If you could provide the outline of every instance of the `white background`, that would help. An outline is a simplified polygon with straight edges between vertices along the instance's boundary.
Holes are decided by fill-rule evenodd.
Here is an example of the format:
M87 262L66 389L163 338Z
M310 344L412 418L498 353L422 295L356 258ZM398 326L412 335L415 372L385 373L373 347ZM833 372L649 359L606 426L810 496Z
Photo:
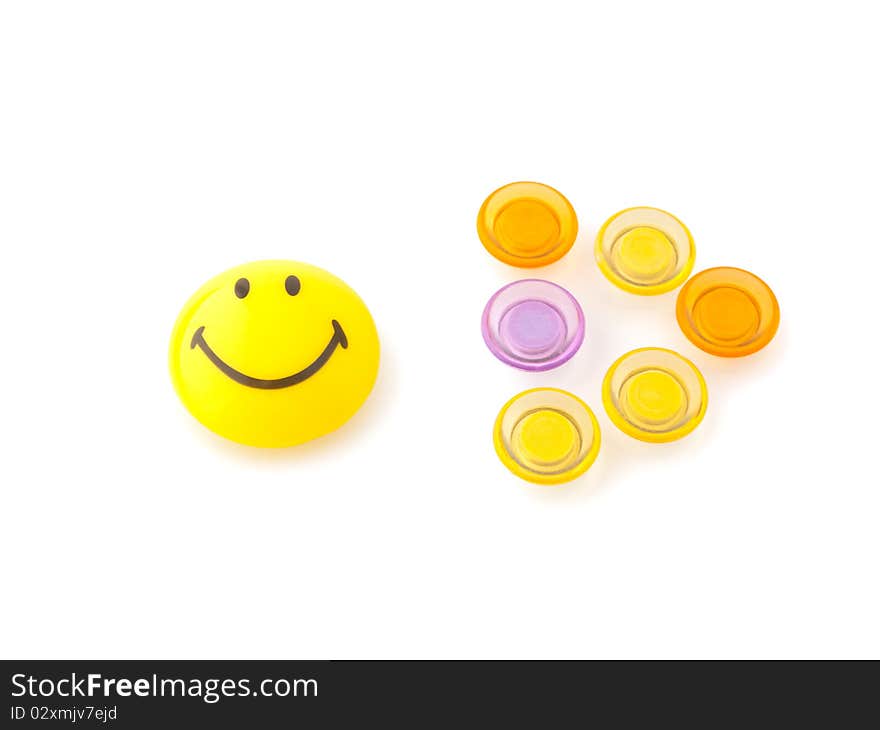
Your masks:
M741 2L194 3L155 2L4 2L0 14L0 290L2 298L2 462L0 652L5 658L670 657L880 657L877 333L878 211L878 50L873 3ZM229 444L197 425L175 397L166 370L166 345L179 307L205 279L233 265L271 256L321 265L348 281L369 304L380 330L384 356L377 387L364 409L340 431L309 446L270 453ZM519 178L550 183L569 197L579 214L582 234L568 257L538 273L573 289L587 313L587 340L570 364L544 374L522 374L494 360L481 341L479 319L484 302L499 285L528 274L492 260L475 237L475 214L487 193ZM666 208L685 220L697 242L697 269L730 264L751 269L773 286L783 310L780 333L765 351L740 361L716 359L690 346L674 323L675 293L643 299L618 291L601 277L591 254L596 228L616 210L641 203ZM602 454L584 479L559 488L534 487L506 473L492 450L491 425L500 406L518 390L541 385L569 388L595 408L603 431ZM600 406L600 381L611 360L632 347L671 346L699 364L711 390L707 418L690 437L670 445L641 444L616 431Z

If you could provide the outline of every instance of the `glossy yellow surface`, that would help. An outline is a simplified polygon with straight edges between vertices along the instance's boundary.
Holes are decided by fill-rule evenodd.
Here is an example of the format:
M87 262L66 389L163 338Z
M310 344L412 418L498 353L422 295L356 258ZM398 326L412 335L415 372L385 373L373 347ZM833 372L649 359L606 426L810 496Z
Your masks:
M732 267L719 267L700 272L688 281L679 294L676 307L676 316L683 333L698 347L711 354L726 357L738 357L748 355L765 347L775 335L780 322L780 309L774 293L766 283L750 272Z
M704 417L708 400L707 388L702 375L693 363L673 351L660 348L644 348L626 353L611 366L603 382L603 404L611 420L620 430L636 439L651 442L667 442L681 438L697 427Z
M493 437L496 452L504 465L517 476L534 483L551 485L567 482L581 475L591 466L599 452L601 438L597 420L587 405L571 393L553 388L539 388L522 392L513 398L503 407L496 420Z
M642 295L656 295L672 290L681 284L691 272L695 257L695 246L689 230L673 215L657 208L637 207L620 211L606 221L597 235L595 251L596 259L601 271L614 284L625 291Z
M328 433L343 424L359 409L373 387L379 364L379 340L372 317L359 296L341 280L320 268L293 261L259 261L232 269L208 281L185 304L175 324L169 348L169 369L177 394L192 415L215 433L242 444L265 447L283 447L298 444Z
M628 420L642 425L647 424L653 426L665 424L678 418L687 402L687 395L678 379L671 373L660 370L648 370L636 374L627 379L620 393L621 410L627 415Z
M525 461L543 466L550 466L565 463L578 448L580 441L580 437L577 428L569 418L560 412L552 410L538 410L523 417L514 428L511 441L514 452L522 456Z
M479 237L485 248L498 259L510 265L529 268L546 265L561 258L572 246L577 236L578 222L574 209L566 198L560 192L549 186L534 182L516 182L504 186L495 191L484 201L477 218L477 229Z

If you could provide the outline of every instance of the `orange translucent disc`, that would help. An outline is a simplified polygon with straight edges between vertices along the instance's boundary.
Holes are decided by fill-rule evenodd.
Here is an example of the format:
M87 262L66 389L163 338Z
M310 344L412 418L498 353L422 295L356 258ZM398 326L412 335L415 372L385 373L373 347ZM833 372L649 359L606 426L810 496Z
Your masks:
M504 186L495 191L484 201L477 218L478 235L485 248L498 259L510 265L527 268L543 266L558 260L570 249L576 239L578 228L577 216L571 204L560 192L549 186L534 182L516 182Z
M704 351L723 357L737 357L751 354L765 347L774 336L779 326L780 312L776 297L768 285L754 274L738 268L720 267L702 271L691 278L679 293L676 309L677 322L688 339Z

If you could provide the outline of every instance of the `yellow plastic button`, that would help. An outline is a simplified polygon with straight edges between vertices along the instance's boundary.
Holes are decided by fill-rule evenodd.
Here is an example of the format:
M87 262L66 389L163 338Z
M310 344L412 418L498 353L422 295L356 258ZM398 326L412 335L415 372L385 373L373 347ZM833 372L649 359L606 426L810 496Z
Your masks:
M568 392L553 388L540 388L522 392L510 400L500 411L494 426L494 445L500 460L512 472L523 479L540 484L557 484L569 481L584 473L593 463L599 451L601 438L598 423L591 409L580 399Z
M780 311L776 297L768 285L752 273L738 268L718 267L700 272L687 282L679 294L676 309L678 323L686 337L695 345L708 353L724 357L736 357L748 355L761 349L771 341L779 327Z
M577 235L578 223L574 208L562 194L553 188L537 182L516 182L504 186L492 193L484 202L478 214L477 227L479 238L487 250L498 259L510 265L528 268L542 266L558 260L571 248Z
M649 207L636 207L620 211L606 221L597 235L595 253L600 270L613 284L629 292L642 295L662 294L679 286L691 272L695 257L695 246L690 232L676 217L662 210Z
M613 364L605 376L602 395L604 407L613 423L626 434L642 441L665 442L676 440L690 433L702 420L706 411L708 396L705 381L695 365L677 353L661 348L643 348L626 353Z

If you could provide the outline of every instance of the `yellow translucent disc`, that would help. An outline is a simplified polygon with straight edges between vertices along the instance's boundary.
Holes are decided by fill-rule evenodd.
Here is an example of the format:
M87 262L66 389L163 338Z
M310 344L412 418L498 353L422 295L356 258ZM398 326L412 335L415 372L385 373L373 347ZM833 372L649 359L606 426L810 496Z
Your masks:
M552 388L540 388L522 392L510 400L501 410L495 423L493 439L497 454L504 465L516 475L531 482L543 484L556 484L568 481L584 473L593 463L598 453L601 439L597 420L588 406L569 392Z
M611 282L625 291L642 295L654 295L669 291L680 285L692 271L695 257L695 247L690 232L676 217L660 209L648 207L638 207L620 211L604 223L597 236L595 254L600 269Z
M701 421L705 414L708 397L705 381L695 365L677 353L661 348L644 348L626 353L612 365L603 381L603 404L613 423L625 433L637 439L652 442L666 442L676 440L690 433Z

